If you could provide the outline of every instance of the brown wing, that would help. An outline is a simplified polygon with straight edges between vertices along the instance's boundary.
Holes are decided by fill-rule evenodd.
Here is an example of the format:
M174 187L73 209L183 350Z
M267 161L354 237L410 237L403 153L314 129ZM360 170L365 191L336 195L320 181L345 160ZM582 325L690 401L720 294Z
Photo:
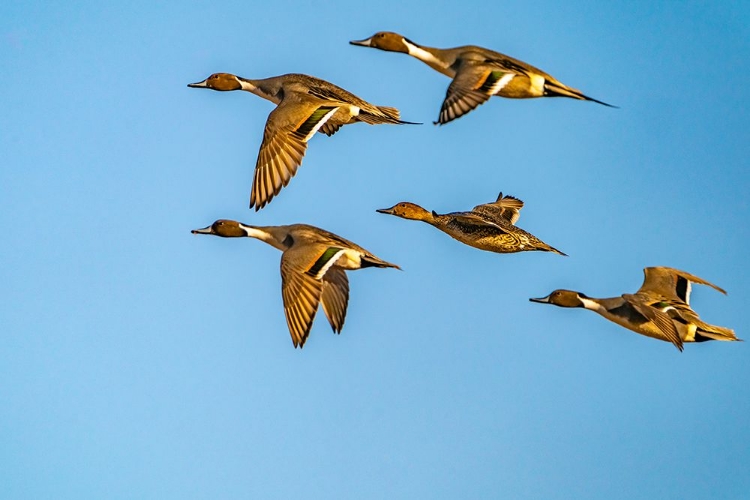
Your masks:
M307 142L326 122L338 108L310 98L302 98L296 93L289 93L270 114L267 120L255 170L250 202L250 207L259 210L272 200L296 173L306 151Z
M510 230L504 227L502 221L493 221L489 220L485 217L469 212L445 214L451 216L451 220L448 222L448 226L456 228L466 232L481 232L489 234L510 234Z
M448 88L445 99L442 105L439 118L437 123L444 124L458 118L471 111L488 100L491 96L495 94L513 78L514 72L473 61L463 61L459 67L454 78Z
M671 317L667 313L643 303L637 295L629 294L623 294L622 297L642 315L654 323L670 342L672 342L681 352L683 349L683 343Z
M442 104L437 124L445 124L458 118L471 111L488 100L490 96L479 91L463 86L454 79L449 86L444 100Z
M356 106L360 110L356 120L371 124L390 123L401 123L399 119L400 115L399 110L395 108L375 105L368 102L362 99L348 91L328 82L320 81L318 83L309 85L308 94L325 101L344 103Z
M503 196L502 191L495 202L476 206L471 211L494 220L500 218L512 224L516 223L520 216L520 210L524 205L522 201L512 196Z
M543 76L549 76L544 72L522 61L506 56L500 57L492 57L485 59L484 63L500 70L516 74L525 75L539 74Z
M323 284L321 301L324 312L332 328L335 333L340 333L344 325L347 309L349 293L349 286L348 279L344 270L337 267L331 267L323 277Z
M296 248L292 247L284 252L281 259L282 296L287 323L295 347L302 347L308 336L319 305L323 287L322 282L305 271L319 255L310 253L307 247Z
M644 281L638 292L645 292L651 294L658 294L669 300L679 300L689 305L691 287L691 282L709 286L724 294L727 294L723 289L703 279L689 273L669 267L649 267L644 269Z
M307 85L307 92L311 95L325 101L336 101L349 103L361 108L369 106L374 106L350 92L329 82L319 80L315 83L309 82Z

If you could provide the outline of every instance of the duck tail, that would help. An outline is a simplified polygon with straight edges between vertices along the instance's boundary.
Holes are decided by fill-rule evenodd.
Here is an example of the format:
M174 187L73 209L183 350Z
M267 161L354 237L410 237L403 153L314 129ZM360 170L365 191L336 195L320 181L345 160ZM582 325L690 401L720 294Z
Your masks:
M360 114L359 118L363 121L372 124L384 123L397 124L408 124L421 125L421 123L404 121L400 119L400 112L397 108L384 106L376 106L381 115L373 115L375 114L368 115L369 121Z
M556 97L567 97L581 100L590 101L609 107L619 109L618 107L585 95L579 90L564 86L563 84L558 85L549 81L545 83L545 95Z
M697 328L695 335L695 342L701 342L710 340L725 341L742 341L742 339L737 338L733 330L728 328L712 325L705 324Z
M381 106L377 106L378 110L391 119L395 121L400 121L400 112L397 108L391 107Z
M361 256L361 268L371 267L386 268L395 268L401 270L400 266L388 262L378 258L373 255L366 254Z
M539 242L541 243L539 250L550 252L563 256L568 256L567 254L543 242Z

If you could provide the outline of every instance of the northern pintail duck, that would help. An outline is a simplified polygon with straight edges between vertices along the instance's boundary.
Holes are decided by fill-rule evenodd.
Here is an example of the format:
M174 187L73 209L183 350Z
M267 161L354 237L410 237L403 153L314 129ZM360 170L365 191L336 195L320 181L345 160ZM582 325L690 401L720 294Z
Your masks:
M524 202L512 196L503 196L502 191L495 202L479 205L473 208L471 212L458 212L443 214L428 211L418 205L408 202L401 202L388 209L378 209L377 212L425 222L434 226L460 242L479 249L500 253L512 253L526 251L548 251L563 255L567 255L548 245L533 235L515 226Z
M209 234L224 237L249 237L259 239L282 251L281 262L282 296L287 324L295 347L302 347L307 339L320 302L334 332L339 333L343 327L348 306L349 285L345 270L354 270L367 267L392 268L401 269L396 265L382 260L363 248L339 236L325 230L305 224L297 224L282 226L252 226L231 220L218 220L206 228L193 230L192 234Z
M387 51L406 53L420 60L439 72L453 79L449 87L436 124L445 124L466 114L485 102L493 95L509 98L566 97L594 102L610 107L614 106L585 95L579 90L569 87L543 71L519 60L485 48L476 46L464 46L446 49L421 46L399 34L391 32L379 32L369 38L349 43L356 45L375 48Z
M713 284L696 276L683 271L667 267L649 267L644 269L644 282L635 294L624 294L619 297L607 298L591 298L579 292L561 289L553 291L548 297L530 300L534 302L547 303L563 307L582 307L596 312L607 319L639 334L672 343L682 352L684 342L701 342L710 340L731 341L739 340L731 329L708 324L702 321L689 305L691 283L707 285L724 294L724 290Z
M261 209L288 184L301 164L309 140L318 131L331 136L343 125L358 122L373 124L400 124L409 123L400 120L399 110L392 107L376 106L337 86L321 79L301 74L289 74L258 80L248 79L225 73L215 73L202 82L188 84L194 88L205 88L220 91L245 90L277 104L268 117L256 165L250 200L250 208Z

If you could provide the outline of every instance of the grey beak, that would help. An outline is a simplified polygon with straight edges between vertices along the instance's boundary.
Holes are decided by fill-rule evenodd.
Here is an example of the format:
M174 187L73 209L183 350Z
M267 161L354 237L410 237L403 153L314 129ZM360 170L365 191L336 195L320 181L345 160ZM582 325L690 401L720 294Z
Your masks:
M195 229L190 232L193 234L213 234L212 227L213 226L208 226L208 227L200 229Z
M384 214L393 214L393 210L391 209L376 209L376 212Z
M551 302L549 300L550 295L542 298L531 298L528 300L532 302L543 303L547 303Z
M208 80L205 80L200 82L188 84L187 86L193 88L207 88L206 81Z
M367 39L357 41L355 40L349 42L350 44L359 46L363 46L367 47L371 46L371 37Z

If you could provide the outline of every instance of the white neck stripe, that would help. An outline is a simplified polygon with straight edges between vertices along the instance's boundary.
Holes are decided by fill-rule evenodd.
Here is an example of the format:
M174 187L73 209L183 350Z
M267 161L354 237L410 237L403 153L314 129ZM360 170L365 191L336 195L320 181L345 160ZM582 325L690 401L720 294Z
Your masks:
M255 238L266 242L271 240L272 238L268 233L252 227L244 225L245 224L240 224L240 228L244 230L248 237Z
M238 80L241 86L242 90L243 90L247 91L255 93L254 92L259 89L254 85L250 84L250 83L243 80Z
M407 46L408 54L424 62L429 64L433 64L444 68L448 68L448 64L436 58L433 54L403 39L403 43Z
M587 298L581 297L579 295L579 298L583 304L583 307L587 309L599 312L604 310L604 307L599 304L598 303Z

